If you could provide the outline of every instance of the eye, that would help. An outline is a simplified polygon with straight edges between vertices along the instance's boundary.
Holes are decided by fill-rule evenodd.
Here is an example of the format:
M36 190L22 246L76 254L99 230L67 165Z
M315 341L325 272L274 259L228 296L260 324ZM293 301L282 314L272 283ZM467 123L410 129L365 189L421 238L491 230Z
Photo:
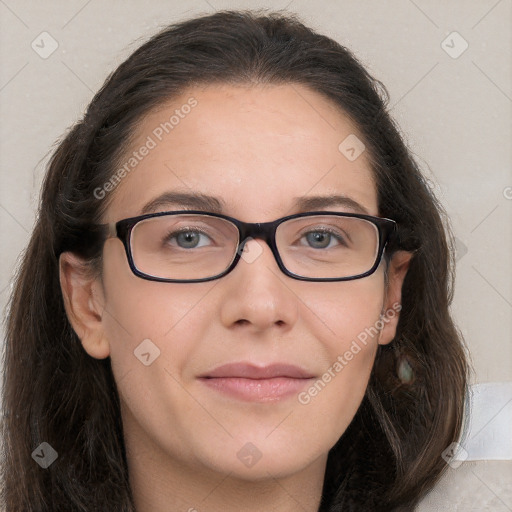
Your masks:
M164 238L162 243L172 245L177 245L181 248L187 249L201 247L208 244L204 243L200 246L201 238L211 240L209 236L205 233L199 230L184 229L179 231L173 231L169 233ZM175 243L171 242L176 239Z
M303 237L305 237L307 241L313 248L318 249L332 248L330 242L339 242L337 245L347 246L345 239L336 231L327 228L319 229L305 233Z

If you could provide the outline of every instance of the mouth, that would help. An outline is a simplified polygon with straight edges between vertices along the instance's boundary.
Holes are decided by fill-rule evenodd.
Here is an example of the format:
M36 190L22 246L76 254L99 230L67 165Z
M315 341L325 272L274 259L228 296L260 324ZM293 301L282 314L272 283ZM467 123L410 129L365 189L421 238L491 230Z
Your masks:
M273 402L282 400L297 394L313 380L315 375L300 367L287 364L275 364L264 366L256 366L244 363L236 363L221 366L198 377L199 381L214 391L236 399L255 402Z

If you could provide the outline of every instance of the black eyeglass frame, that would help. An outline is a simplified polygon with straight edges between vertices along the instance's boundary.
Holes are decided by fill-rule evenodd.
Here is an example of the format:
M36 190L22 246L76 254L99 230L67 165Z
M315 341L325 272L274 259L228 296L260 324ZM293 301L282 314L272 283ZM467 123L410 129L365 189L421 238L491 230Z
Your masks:
M125 219L105 225L109 232L107 238L119 238L123 243L130 268L135 275L146 280L174 283L186 283L205 282L218 279L226 275L234 269L239 261L248 238L261 239L268 244L281 271L286 275L297 280L321 282L348 281L362 278L373 274L378 267L387 244L397 235L397 222L391 219L361 214L344 212L312 211L289 215L269 222L259 223L247 223L226 215L198 210L180 210L151 213ZM136 267L133 259L131 247L131 233L136 224L146 219L164 216L185 214L208 216L223 219L229 221L237 227L239 234L238 246L233 260L227 269L212 277L196 279L173 279L156 277L141 271ZM378 249L374 263L370 270L357 275L339 278L313 278L301 276L289 271L284 265L278 251L275 239L276 231L279 225L286 221L297 218L311 216L327 216L325 215L359 218L370 222L375 225L378 231Z

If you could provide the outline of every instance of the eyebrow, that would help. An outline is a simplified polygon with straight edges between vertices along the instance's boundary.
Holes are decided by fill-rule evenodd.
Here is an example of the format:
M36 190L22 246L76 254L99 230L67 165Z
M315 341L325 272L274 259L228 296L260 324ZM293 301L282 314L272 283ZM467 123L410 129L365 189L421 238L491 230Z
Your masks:
M186 208L222 214L226 212L226 204L224 200L220 198L200 193L191 193L170 191L162 194L153 199L143 206L141 213L142 215L155 212L164 207L174 206L180 208ZM322 196L319 195L315 196L309 196L297 197L293 199L293 204L300 212L322 210L326 208L335 206L347 208L357 213L369 214L369 211L362 205L353 199L343 195L328 195Z
M183 208L195 209L215 213L222 213L225 207L225 203L222 199L212 196L199 193L171 192L171 191L162 194L151 200L142 208L141 213L143 214L156 212L158 210L162 207L167 207L171 205Z
M334 206L339 206L353 210L354 212L368 215L369 211L361 204L348 196L340 195L328 195L326 196L308 196L296 198L294 203L300 211L306 211L321 210L324 208Z

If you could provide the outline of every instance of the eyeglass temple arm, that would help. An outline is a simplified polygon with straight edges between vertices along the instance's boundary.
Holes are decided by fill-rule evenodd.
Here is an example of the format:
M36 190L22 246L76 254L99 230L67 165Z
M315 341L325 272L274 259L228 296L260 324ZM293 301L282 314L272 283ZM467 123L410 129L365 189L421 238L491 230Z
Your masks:
M104 225L106 229L106 234L107 238L113 238L117 237L117 231L116 222L111 222Z

